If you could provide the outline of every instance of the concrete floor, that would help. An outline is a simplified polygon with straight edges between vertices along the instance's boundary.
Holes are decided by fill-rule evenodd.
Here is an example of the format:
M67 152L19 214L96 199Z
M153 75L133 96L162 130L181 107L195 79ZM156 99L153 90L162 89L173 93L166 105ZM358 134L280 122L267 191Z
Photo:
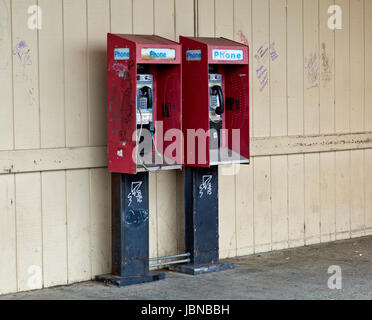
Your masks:
M226 299L372 299L372 237L355 239L280 251L233 259L236 264L236 268L232 270L195 276L191 276L167 271L167 280L122 288L107 286L92 281L78 284L4 296L0 296L0 300L23 299L138 299L180 299L184 300L211 299L221 300ZM327 284L330 276L327 272L330 265L337 265L341 267L342 273L342 290L330 290Z

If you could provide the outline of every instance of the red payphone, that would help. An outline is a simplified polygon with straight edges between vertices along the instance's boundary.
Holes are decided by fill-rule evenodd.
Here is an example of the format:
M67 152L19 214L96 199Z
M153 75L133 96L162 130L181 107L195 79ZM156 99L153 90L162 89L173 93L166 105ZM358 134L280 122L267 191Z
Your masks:
M134 174L138 172L182 168L182 108L181 45L168 39L152 35L133 35L109 34L107 51L108 65L108 168L110 172Z
M179 36L182 47L183 77L183 114L184 152L184 165L194 167L208 167L221 164L242 163L249 163L250 154L249 149L249 50L248 46L223 38L196 38Z

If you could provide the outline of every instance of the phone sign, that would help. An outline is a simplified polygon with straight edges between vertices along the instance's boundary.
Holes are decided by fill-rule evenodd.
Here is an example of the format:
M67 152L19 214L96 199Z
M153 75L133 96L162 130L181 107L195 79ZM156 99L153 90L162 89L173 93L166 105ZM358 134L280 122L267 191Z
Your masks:
M114 60L128 60L130 57L130 53L129 48L116 48L114 51Z
M189 61L200 61L202 56L201 54L201 50L187 50L186 55L186 60Z
M141 50L141 55L143 60L175 60L176 58L176 51L175 49L161 48L144 48L142 49Z
M213 49L212 52L213 60L226 61L242 61L244 57L243 50L227 50Z

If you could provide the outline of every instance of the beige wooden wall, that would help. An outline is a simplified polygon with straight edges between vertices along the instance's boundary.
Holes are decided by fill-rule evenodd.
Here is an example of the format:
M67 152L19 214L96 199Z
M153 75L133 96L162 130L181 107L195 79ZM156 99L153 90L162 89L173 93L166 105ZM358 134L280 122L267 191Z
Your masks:
M251 102L252 166L221 167L220 194L220 254L223 258L372 234L372 64L372 0L67 0L0 0L0 293L28 290L37 270L41 271L40 281L36 281L36 287L50 286L91 279L94 275L110 271L110 178L106 168L106 80L106 32L156 34L177 40L179 35L222 36L249 43L251 50ZM182 173L163 172L150 175L150 249L152 257L183 251ZM335 3L343 8L343 30L330 31L327 26L328 6ZM42 30L34 31L27 29L27 7L37 3L43 11ZM12 52L20 41L26 41L29 60L21 60ZM254 57L260 48L271 47L271 54L259 59ZM267 69L268 84L259 81L260 71ZM223 175L232 171L238 174Z

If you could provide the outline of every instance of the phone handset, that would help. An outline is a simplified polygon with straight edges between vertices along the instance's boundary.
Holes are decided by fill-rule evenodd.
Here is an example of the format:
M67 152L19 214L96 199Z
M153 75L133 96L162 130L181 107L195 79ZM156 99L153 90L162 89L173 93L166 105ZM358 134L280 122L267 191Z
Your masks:
M147 98L147 109L151 109L153 104L153 99L152 88L148 86L145 86L140 89L142 97Z
M217 85L216 85L211 88L211 90L213 95L218 95L219 105L220 106L216 107L215 112L217 115L222 115L224 112L224 103L223 94L221 86Z

